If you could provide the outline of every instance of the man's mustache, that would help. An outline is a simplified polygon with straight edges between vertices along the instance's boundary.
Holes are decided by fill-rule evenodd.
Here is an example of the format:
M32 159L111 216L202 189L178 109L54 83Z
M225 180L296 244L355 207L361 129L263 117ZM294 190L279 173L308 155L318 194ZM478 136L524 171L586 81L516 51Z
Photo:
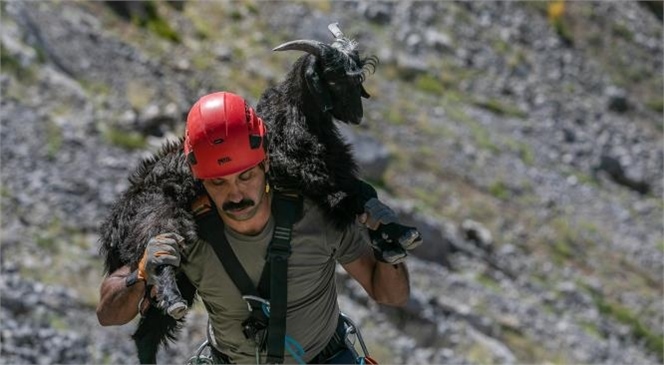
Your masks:
M232 211L244 209L244 208L254 206L255 204L253 200L249 199L244 199L239 202L235 203L236 202L227 202L222 205L222 209L225 211Z

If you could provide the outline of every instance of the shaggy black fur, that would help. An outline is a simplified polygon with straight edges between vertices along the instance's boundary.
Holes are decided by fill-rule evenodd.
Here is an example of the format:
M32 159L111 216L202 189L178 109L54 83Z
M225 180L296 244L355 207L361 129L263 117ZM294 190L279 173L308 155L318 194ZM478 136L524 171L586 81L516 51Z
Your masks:
M366 196L362 191L358 178L358 168L351 152L351 148L342 138L334 120L357 125L363 117L362 100L362 84L367 69L373 72L377 63L376 57L360 58L353 42L346 40L340 47L323 46L320 58L310 54L300 57L295 63L283 82L265 91L257 104L257 114L266 122L269 133L270 178L272 183L279 187L299 190L307 197L316 202L329 219L341 228L353 222L357 214L362 212ZM328 96L330 100L321 100L321 96L310 87L314 75Z
M129 265L132 270L136 269L149 239L158 234L166 232L176 232L185 238L185 245L194 242L197 238L195 221L189 207L196 196L200 192L184 158L182 140L175 142L169 142L155 155L142 161L139 166L129 179L131 184L127 191L117 200L100 229L100 253L105 259L105 273L111 273L125 265ZM142 318L133 337L136 343L141 363L155 363L157 349L160 343L167 345L168 340L173 340L176 332L181 326L183 321L178 321L167 315L161 310L151 306L146 316ZM195 291L192 285L184 275L178 275L176 280L175 274L171 267L166 267L158 277L160 293L157 297L166 296L181 295L190 307L193 303Z

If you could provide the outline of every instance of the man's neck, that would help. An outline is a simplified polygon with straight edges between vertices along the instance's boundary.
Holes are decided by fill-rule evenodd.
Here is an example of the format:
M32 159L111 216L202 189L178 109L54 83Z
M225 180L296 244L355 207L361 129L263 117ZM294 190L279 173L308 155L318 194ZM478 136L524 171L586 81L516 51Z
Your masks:
M269 220L271 213L271 194L267 193L260 203L261 204L255 216L245 221L238 221L226 218L223 214L219 213L226 227L242 235L253 236L258 234L263 231Z

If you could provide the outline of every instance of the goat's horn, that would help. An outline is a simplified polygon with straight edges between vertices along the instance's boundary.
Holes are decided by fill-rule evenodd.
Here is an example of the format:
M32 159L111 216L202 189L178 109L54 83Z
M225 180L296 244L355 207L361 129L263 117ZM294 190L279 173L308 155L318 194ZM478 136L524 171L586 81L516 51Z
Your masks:
M339 27L339 23L337 22L336 22L328 25L328 28L332 34L333 34L336 39L342 38L345 36L344 35L340 29Z
M363 70L359 69L361 70L349 71L347 71L346 74L347 76L352 77L359 76L363 74Z
M307 40L295 40L280 45L274 48L273 51L278 51L297 50L306 52L314 55L320 58L322 51L322 49L325 44L317 41Z

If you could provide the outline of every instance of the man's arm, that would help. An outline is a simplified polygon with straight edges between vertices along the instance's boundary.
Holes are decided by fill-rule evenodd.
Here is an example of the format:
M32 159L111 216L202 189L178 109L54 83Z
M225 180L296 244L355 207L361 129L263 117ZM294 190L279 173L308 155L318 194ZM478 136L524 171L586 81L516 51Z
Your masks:
M119 325L125 324L132 320L138 313L138 306L141 299L144 295L146 287L145 281L140 280L130 287L126 287L126 277L130 275L130 270L129 266L123 266L106 277L101 284L100 293L100 300L96 311L99 322L102 326Z
M407 303L410 293L409 277L406 265L402 263L394 265L378 261L370 250L367 250L357 259L341 266L357 281L362 285L371 298L379 303L394 306L403 306Z
M163 265L179 266L181 258L178 248L184 242L184 238L175 233L170 232L157 235L150 239L143 255L138 265L137 274L138 281L127 288L126 279L131 273L129 266L124 266L112 273L103 280L100 290L100 301L97 308L98 320L102 326L125 324L134 318L139 312L138 305L142 304L141 311L145 311L150 305L149 301L140 302L145 295L146 285L152 285L152 295L156 294L155 283L156 269Z

